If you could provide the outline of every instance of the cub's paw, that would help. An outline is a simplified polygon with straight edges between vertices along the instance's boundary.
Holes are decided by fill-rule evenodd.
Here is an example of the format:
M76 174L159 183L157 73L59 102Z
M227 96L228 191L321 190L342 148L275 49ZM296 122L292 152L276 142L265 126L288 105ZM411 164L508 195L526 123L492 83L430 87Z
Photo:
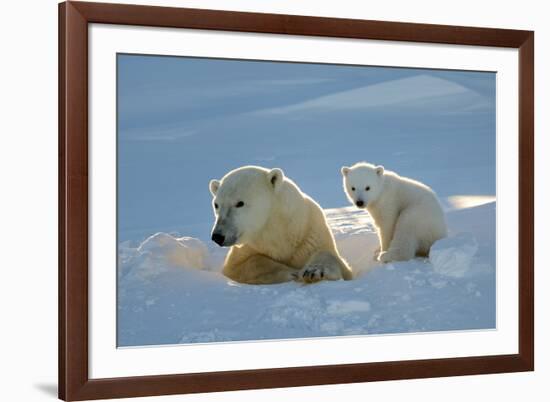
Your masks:
M381 253L381 247L379 247L381 246L377 247L373 254L373 260L377 261Z

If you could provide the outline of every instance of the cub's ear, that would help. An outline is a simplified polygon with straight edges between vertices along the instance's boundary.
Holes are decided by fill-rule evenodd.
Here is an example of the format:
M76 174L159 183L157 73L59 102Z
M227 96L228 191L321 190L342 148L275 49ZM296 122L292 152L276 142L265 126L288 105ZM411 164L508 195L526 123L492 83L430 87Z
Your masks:
M273 187L276 191L277 190L281 187L284 177L284 173L281 169L277 168L274 168L267 173L268 179L270 183Z
M375 169L378 176L382 176L384 172L384 167L381 165L377 165Z
M215 196L218 190L220 185L220 181L214 179L209 182L209 188L212 195Z
M343 176L347 176L350 170L350 168L346 166L342 166L344 167L341 167L341 172Z

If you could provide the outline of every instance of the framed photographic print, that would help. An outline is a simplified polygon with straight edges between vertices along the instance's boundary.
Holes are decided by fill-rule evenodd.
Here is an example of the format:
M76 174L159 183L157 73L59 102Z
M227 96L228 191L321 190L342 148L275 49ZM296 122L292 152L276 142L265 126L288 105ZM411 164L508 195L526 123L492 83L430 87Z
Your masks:
M59 397L65 400L78 400L524 371L534 370L533 184L534 32L526 31L113 4L66 2L59 5Z

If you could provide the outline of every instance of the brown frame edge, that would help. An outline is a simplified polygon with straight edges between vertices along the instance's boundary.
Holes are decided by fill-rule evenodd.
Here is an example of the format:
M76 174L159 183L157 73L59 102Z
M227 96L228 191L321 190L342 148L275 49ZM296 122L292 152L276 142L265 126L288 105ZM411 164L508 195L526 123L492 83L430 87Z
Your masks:
M99 3L70 2L59 3L59 399L78 400L207 392L360 382L527 371L534 369L534 32L527 31L313 17ZM89 379L88 366L88 23L101 23L283 34L503 47L519 48L519 229L519 353L515 355L483 356L443 359L319 366L119 378Z

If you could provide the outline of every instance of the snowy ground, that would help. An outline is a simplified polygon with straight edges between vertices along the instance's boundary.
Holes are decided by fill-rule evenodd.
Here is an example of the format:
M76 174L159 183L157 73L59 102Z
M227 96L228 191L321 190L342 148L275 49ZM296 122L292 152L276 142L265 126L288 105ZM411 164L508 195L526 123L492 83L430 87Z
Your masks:
M210 342L346 335L480 329L495 328L495 198L454 196L445 200L450 236L434 244L429 258L384 265L377 264L372 257L378 242L369 214L350 207L331 209L325 211L341 252L359 275L352 281L324 282L312 285L293 283L263 286L236 284L219 273L226 250L201 240L164 233L157 233L138 244L127 241L119 246L118 346Z

